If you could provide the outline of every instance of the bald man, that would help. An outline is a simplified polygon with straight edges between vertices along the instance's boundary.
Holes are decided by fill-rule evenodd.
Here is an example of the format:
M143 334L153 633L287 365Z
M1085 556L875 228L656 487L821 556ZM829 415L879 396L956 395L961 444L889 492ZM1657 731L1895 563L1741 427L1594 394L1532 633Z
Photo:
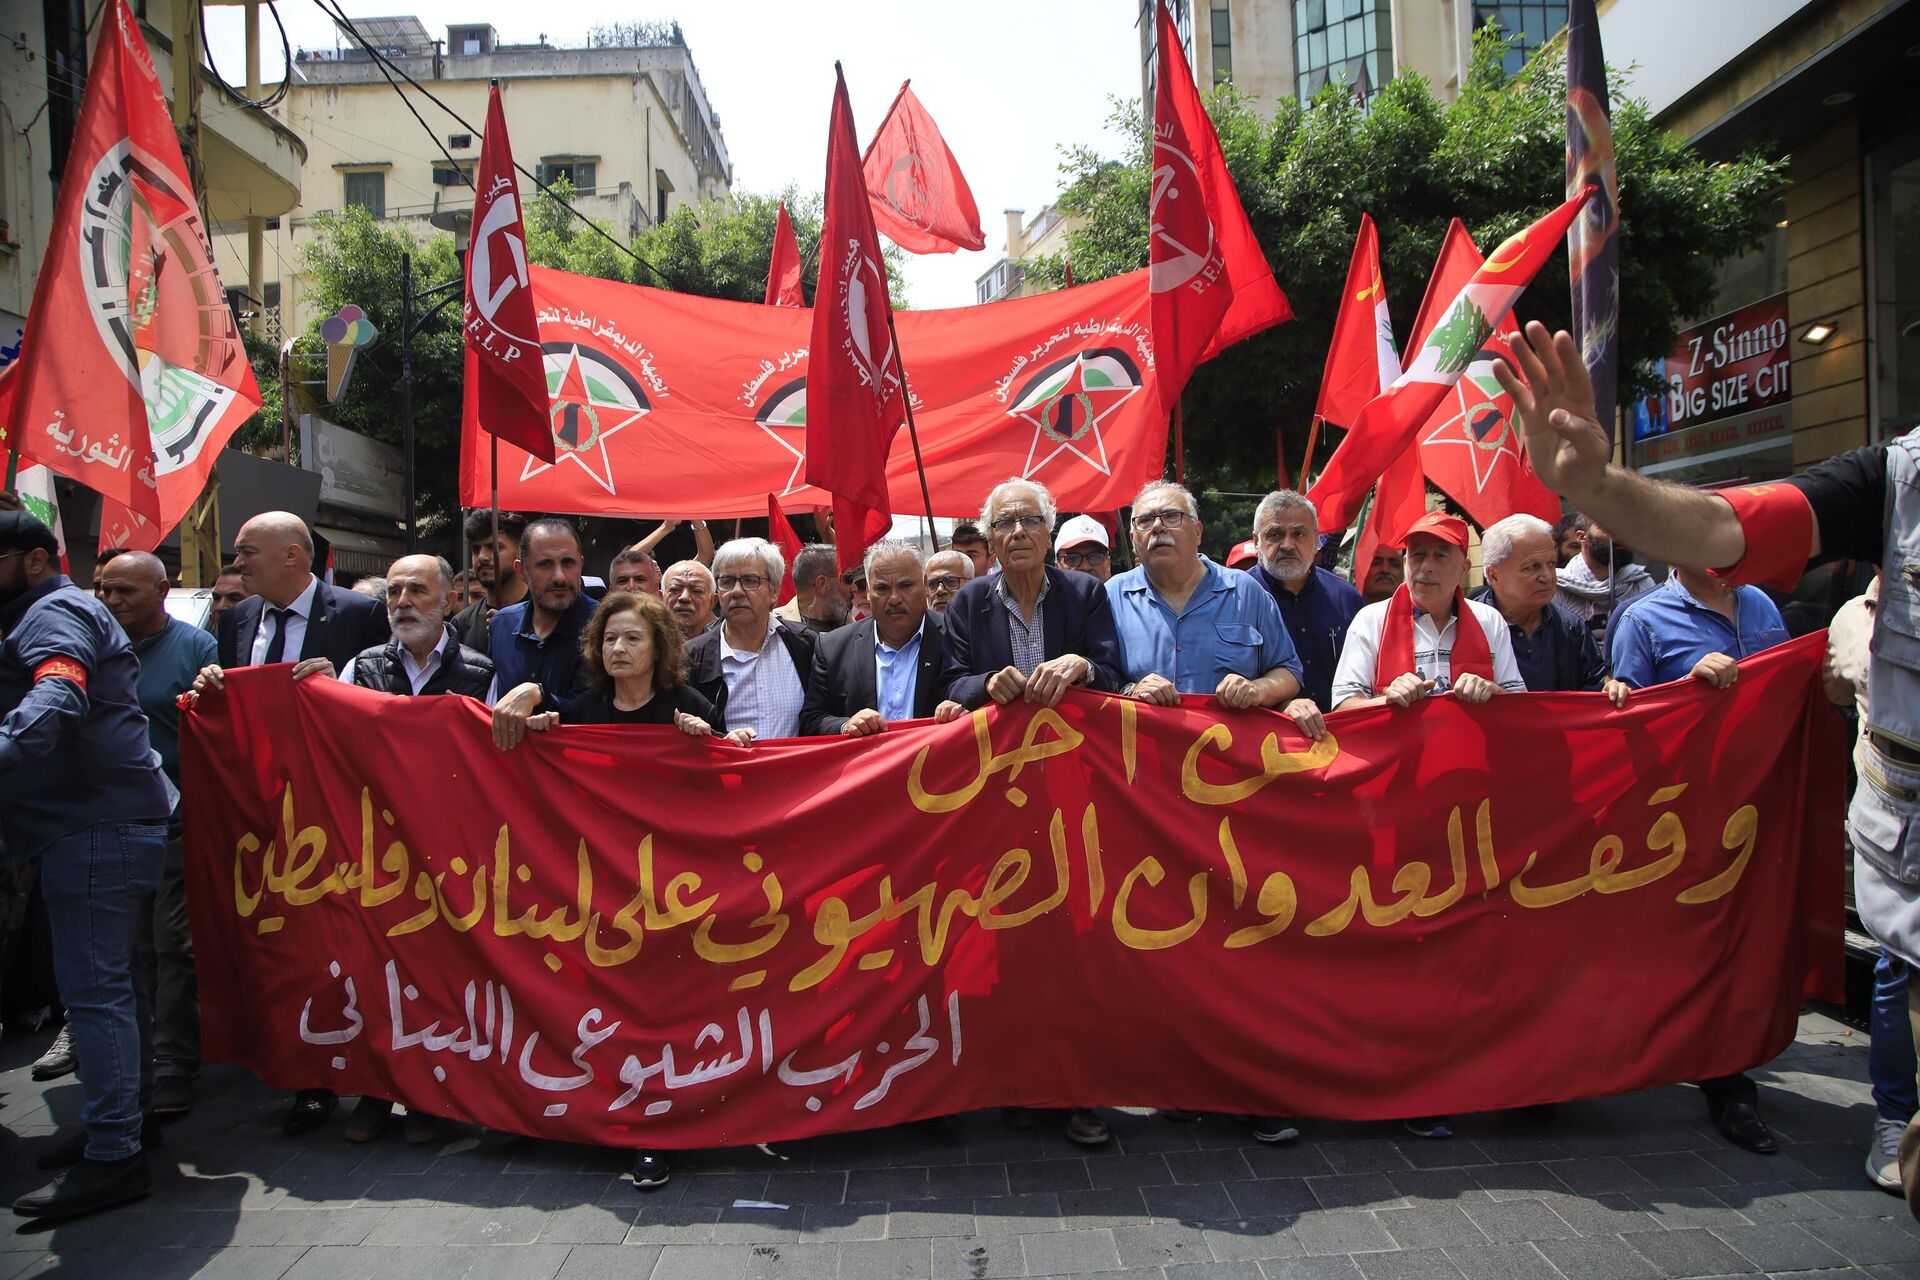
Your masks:
M102 567L94 580L96 593L124 631L139 662L137 697L147 719L149 742L168 778L180 788L177 696L190 688L199 669L216 660L216 642L207 632L169 616L165 607L170 583L161 561L146 552L125 552ZM150 1108L157 1117L183 1114L192 1108L193 1085L201 1063L198 992L183 875L180 812L169 815L163 877L154 899L152 944L136 946L140 977L154 988L154 1081Z

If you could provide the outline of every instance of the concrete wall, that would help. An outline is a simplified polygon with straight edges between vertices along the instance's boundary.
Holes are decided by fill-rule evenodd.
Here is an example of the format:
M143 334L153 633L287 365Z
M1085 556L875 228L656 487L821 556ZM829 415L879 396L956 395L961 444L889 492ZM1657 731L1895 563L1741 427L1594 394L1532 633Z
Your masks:
M17 49L11 41L0 42L0 216L8 225L0 247L0 311L16 317L25 317L37 279L53 218L53 184L49 172L51 142L46 112L39 109L46 100L50 67L44 53L46 42L41 4L10 6L16 26L9 27L7 35L17 35L28 50ZM15 341L12 320L0 334L0 345L11 347ZM21 133L31 119L32 127Z

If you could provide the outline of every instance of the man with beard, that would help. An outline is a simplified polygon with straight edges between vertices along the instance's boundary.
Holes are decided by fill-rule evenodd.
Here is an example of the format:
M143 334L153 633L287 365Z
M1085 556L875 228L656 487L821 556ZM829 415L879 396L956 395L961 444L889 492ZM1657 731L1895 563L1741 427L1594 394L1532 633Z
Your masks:
M712 571L698 560L684 560L669 566L662 578L662 593L685 640L691 640L707 629L714 619L716 593Z
M230 563L222 567L210 592L210 609L207 627L209 632L216 632L220 619L226 612L246 599L250 593L247 587L239 565Z
M953 719L964 712L957 704L944 700L944 628L940 618L929 611L920 549L904 541L882 540L869 547L865 561L874 616L822 638L817 648L800 719L800 733L812 736L865 736L884 731L890 723L919 718Z
M1258 505L1253 519L1253 540L1259 559L1248 573L1268 591L1278 607L1301 664L1301 696L1323 711L1330 710L1333 676L1349 625L1365 603L1351 584L1313 562L1318 540L1317 510L1305 496L1291 489L1268 493Z
M487 655L460 644L445 623L445 599L453 573L450 564L440 556L417 554L394 561L386 576L388 585L387 610L392 638L386 645L369 647L349 662L339 677L344 682L398 696L454 694L485 701L494 680L494 665ZM344 1135L349 1143L368 1143L378 1137L388 1125L394 1102L365 1095L349 1116ZM421 1145L439 1140L445 1125L441 1118L409 1106L402 1132L408 1144Z
M56 979L81 1060L83 1134L49 1144L39 1155L42 1167L64 1167L50 1184L13 1202L17 1215L50 1219L71 1217L140 1199L151 1190L145 1149L155 1132L142 1118L151 1083L151 1013L146 986L134 977L134 943L161 881L170 803L138 702L139 662L108 609L60 572L57 541L48 526L12 506L0 506L0 791L0 836L10 861L37 858L51 929Z
M974 575L973 561L960 551L949 549L937 553L927 559L925 569L930 611L944 617L956 594Z
M715 552L714 567L722 626L705 631L688 646L685 660L689 683L722 713L730 731L747 729L755 739L797 737L807 678L812 670L817 633L773 617L773 605L786 569L778 548L764 539L744 538L726 542Z
M1507 621L1518 667L1529 692L1604 691L1616 706L1624 706L1629 686L1605 677L1605 667L1591 632L1554 600L1556 589L1555 545L1551 527L1535 516L1514 513L1488 527L1482 537L1483 563L1488 585L1469 598L1496 606Z
M849 586L838 574L835 547L829 544L807 544L796 555L791 570L795 587L794 597L773 611L773 617L823 634L832 632L848 623L852 604Z
M1615 542L1607 532L1584 515L1574 514L1572 527L1580 543L1580 552L1557 574L1558 594L1555 601L1591 629L1603 656L1608 654L1608 634L1612 619L1623 606L1659 587L1644 567L1633 563L1633 552Z
M1584 534L1579 522L1584 518L1576 513L1564 515L1551 526L1551 533L1555 546L1556 570L1565 567L1579 554Z
M521 542L528 522L525 514L500 512L497 538L494 531L492 510L478 508L467 515L463 530L469 549L469 573L483 588L485 597L465 607L450 620L461 643L477 650L488 651L490 621L495 611L524 601L529 590L519 565Z
M1377 546L1361 580L1360 593L1364 605L1388 600L1404 580L1404 561L1401 549Z
M496 611L489 625L487 652L494 665L498 700L493 713L493 737L502 751L514 748L525 734L527 717L538 712L564 711L567 703L587 686L580 643L595 604L581 594L583 558L580 536L567 520L550 517L527 524L520 538L516 571L526 582L527 599Z
M165 608L169 583L163 564L151 554L135 551L118 556L97 574L96 591L125 633L139 662L138 697L148 725L148 741L177 792L179 785L178 696L190 688L199 670L217 659L217 647L211 634L169 616ZM201 1065L198 994L184 880L180 814L177 807L169 817L162 879L155 898L151 944L138 947L141 980L153 985L154 1084L150 1110L157 1116L181 1115L192 1109L193 1084Z
M660 565L649 552L629 547L619 552L612 559L609 569L609 592L627 592L662 596Z

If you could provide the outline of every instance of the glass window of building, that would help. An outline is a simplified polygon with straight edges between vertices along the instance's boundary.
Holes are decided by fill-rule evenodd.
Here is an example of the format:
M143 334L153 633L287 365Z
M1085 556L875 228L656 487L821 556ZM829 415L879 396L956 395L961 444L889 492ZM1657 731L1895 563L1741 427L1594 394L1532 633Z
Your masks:
M1871 193L1869 209L1872 248L1871 323L1875 353L1875 440L1890 440L1920 424L1920 133L1909 132L1869 152L1867 169ZM1795 317L1802 331L1819 316Z
M381 171L350 171L343 174L343 202L345 206L363 208L375 219L385 218L384 183L385 173Z
M1370 91L1376 91L1393 77L1393 65L1390 0L1293 0L1296 90L1301 99L1309 98L1331 82L1346 85L1365 83Z
M1514 0L1497 4L1488 0L1476 0L1474 7L1474 25L1476 29L1495 21L1504 34L1518 42L1508 48L1503 65L1509 77L1517 74L1528 58L1566 26L1568 5L1562 0Z
M1210 12L1211 58L1214 84L1218 84L1232 80L1231 16L1226 5L1215 3Z

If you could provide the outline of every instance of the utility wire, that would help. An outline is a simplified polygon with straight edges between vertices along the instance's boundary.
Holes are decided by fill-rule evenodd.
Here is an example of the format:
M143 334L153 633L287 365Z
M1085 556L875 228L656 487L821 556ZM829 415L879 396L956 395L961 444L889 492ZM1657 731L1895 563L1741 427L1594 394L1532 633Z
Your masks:
M206 65L214 79L243 102L246 106L261 110L271 110L284 100L290 89L293 72L293 62L289 38L276 6L271 0L266 6L278 27L282 45L285 70L281 84L265 99L258 101L248 99L218 70L207 34L204 0L198 0L201 43L205 53Z
M392 62L363 36L339 7L338 0L315 0L316 4L344 30L369 55L419 124L430 134L448 163L477 194L473 177L447 151L438 134L427 124L389 72L389 68L470 134L483 133L417 81L403 68ZM534 184L545 196L564 207L596 234L644 268L666 287L677 290L679 282L668 276L559 195L535 174L516 161L515 169Z

